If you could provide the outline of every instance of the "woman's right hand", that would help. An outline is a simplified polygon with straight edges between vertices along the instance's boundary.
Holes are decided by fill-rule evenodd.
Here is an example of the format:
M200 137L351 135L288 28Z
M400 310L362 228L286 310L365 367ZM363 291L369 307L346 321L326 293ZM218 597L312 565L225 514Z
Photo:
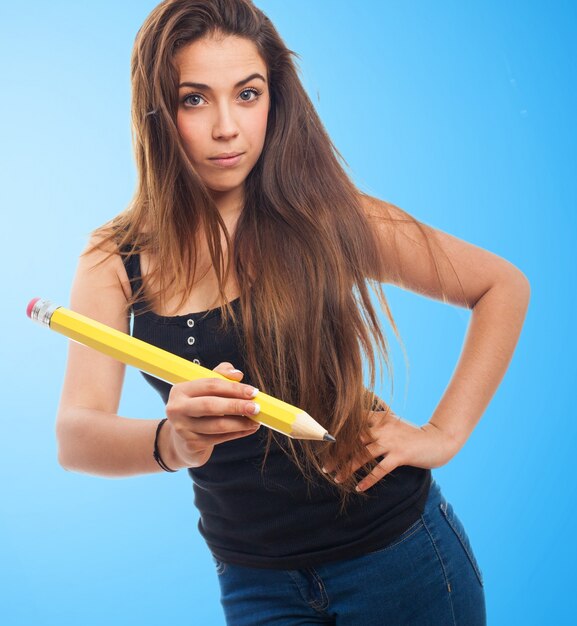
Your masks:
M259 407L251 400L258 392L255 387L240 383L244 373L234 370L234 366L227 362L222 362L213 370L230 379L205 378L176 384L171 389L166 407L167 420L160 432L164 440L164 446L159 439L161 455L166 464L173 469L199 467L206 463L211 455L215 445L250 435L256 432L261 425L245 415L258 415Z

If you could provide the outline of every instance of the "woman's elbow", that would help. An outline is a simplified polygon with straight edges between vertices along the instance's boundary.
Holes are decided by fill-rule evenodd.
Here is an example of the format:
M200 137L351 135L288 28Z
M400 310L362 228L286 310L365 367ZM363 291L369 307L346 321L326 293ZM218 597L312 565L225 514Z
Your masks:
M61 408L57 413L55 429L55 433L57 448L57 460L59 465L66 471L74 471L71 462L70 456L71 426L73 421L73 417L70 411Z

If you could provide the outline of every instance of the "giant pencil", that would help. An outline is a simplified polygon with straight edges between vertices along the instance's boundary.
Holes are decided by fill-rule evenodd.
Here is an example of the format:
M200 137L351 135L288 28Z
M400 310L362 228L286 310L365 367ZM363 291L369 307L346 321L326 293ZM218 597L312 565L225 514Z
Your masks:
M68 309L36 297L28 305L27 314L31 319L73 340L97 350L124 363L135 367L172 384L203 378L216 378L229 379L214 371L197 364ZM257 416L246 415L274 430L296 439L334 441L333 437L305 411L264 393L260 391L253 400L260 405L261 409Z

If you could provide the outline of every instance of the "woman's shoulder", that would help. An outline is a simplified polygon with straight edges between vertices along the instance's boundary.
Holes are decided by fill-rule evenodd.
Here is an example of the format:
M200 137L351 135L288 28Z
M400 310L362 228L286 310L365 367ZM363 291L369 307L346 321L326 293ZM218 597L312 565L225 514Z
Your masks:
M368 220L377 222L381 225L393 228L401 223L408 224L413 224L418 221L413 216L394 204L363 192L359 192L358 196L360 206Z
M91 233L79 259L78 271L93 287L104 286L109 287L115 284L121 288L127 300L130 296L131 292L130 284L123 257L131 246L125 242L118 232L105 225L95 230Z

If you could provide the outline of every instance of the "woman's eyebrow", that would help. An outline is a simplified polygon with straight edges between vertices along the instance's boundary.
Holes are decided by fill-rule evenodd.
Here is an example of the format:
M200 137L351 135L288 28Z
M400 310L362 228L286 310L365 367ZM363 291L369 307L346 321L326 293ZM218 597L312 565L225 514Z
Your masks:
M179 88L186 87L190 87L203 90L212 91L212 89L209 85L201 83L189 82L184 82L179 84ZM266 83L266 79L259 73L254 73L249 76L236 83L234 86L235 89L242 86L247 83L256 78L260 79Z

